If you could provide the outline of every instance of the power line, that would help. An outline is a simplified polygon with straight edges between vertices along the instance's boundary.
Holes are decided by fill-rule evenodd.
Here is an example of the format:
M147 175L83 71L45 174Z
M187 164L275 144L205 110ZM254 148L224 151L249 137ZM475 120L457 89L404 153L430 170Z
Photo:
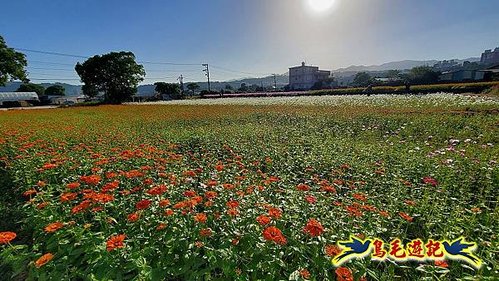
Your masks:
M21 48L13 48L19 51L35 53L43 54L48 55L68 57L88 59L91 56L86 56L66 53L58 52L46 51L29 49ZM185 63L163 62L141 61L136 61L142 64L159 65L182 66L203 66L207 68L207 64L199 63ZM220 66L214 65L210 65L214 68L224 72L233 73L243 74L247 75L266 76L271 76L272 74L255 73L251 72L241 71L231 69ZM72 64L60 63L49 62L41 61L31 61L33 62L50 64L57 65L64 65L73 66ZM44 69L46 70L51 70L66 71L70 69ZM31 67L34 69L42 69L44 68L37 68ZM204 69L205 72L208 69ZM174 69L170 71L175 71ZM192 70L193 72L196 70Z

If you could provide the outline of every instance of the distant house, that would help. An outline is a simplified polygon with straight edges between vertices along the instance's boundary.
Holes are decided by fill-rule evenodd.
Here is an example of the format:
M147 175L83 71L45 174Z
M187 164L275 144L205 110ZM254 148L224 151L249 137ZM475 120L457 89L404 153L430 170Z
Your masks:
M439 76L440 81L449 82L454 82L475 81L479 81L484 80L485 76L485 71L477 70L456 70L458 71L453 71L445 72Z
M38 96L36 92L0 92L0 107L9 103L22 102L22 101L27 102L39 102L39 100Z
M319 67L311 66L306 66L304 61L301 66L293 67L289 68L289 90L308 90L314 86L317 82L321 82L325 80L331 76L331 72L329 71L319 70Z
M499 64L499 47L498 47L493 50L495 51L490 50L486 50L481 56L481 64L487 64L485 65L495 64Z

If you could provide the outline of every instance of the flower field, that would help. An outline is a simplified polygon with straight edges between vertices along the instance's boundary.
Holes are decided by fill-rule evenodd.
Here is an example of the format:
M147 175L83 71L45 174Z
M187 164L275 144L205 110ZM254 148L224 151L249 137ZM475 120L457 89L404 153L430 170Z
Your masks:
M499 191L499 114L499 100L442 94L419 97L313 97L187 101L156 105L123 105L44 110L0 112L0 275L7 280L357 280L449 280L478 278L496 280L499 276ZM355 259L335 268L331 261L341 251L335 243L349 239L350 235L361 238L377 237L386 241L399 237L404 244L414 239L454 240L462 236L477 243L476 255L484 262L479 269L455 260L380 262L369 258Z

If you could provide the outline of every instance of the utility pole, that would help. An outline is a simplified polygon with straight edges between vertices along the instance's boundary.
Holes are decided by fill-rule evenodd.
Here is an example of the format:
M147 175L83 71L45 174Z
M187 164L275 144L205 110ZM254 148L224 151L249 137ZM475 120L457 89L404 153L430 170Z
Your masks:
M273 74L274 82L274 91L277 91L276 74Z
M210 78L209 65L207 64L203 64L201 65L205 67L205 69L203 69L203 73L204 71L207 78L208 84L208 92L210 92L211 93Z

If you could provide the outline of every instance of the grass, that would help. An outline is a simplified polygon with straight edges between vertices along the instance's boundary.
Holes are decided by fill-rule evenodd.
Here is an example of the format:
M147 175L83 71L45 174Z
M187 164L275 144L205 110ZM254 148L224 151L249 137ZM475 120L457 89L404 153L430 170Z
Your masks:
M485 264L479 270L457 261L448 261L447 269L430 262L390 263L359 259L343 265L356 280L366 276L370 280L460 279L471 278L493 279L499 276L498 232L498 129L497 100L481 97L434 95L418 97L382 97L312 97L176 101L166 105L106 106L30 111L0 112L0 158L8 175L1 210L11 210L0 231L18 231L18 237L9 244L1 245L2 275L14 278L114 280L122 279L185 280L262 280L293 279L332 280L337 278L328 250L339 240L346 240L351 235L389 239L400 237L405 244L414 238L453 239L462 236L478 243L477 254ZM276 243L262 234L271 225L281 230L286 243ZM315 237L305 230L310 218L318 220L324 229ZM35 263L46 252L54 255L46 264ZM126 235L123 244L106 244L121 234ZM263 215L271 217L269 225L262 225L256 218ZM45 228L53 223L62 223L53 233ZM430 177L438 182L434 185L425 184L422 179ZM11 199L17 196L23 203L22 209ZM93 182L83 176L100 176ZM27 196L20 195L30 189L33 193ZM404 219L400 212L412 218Z

